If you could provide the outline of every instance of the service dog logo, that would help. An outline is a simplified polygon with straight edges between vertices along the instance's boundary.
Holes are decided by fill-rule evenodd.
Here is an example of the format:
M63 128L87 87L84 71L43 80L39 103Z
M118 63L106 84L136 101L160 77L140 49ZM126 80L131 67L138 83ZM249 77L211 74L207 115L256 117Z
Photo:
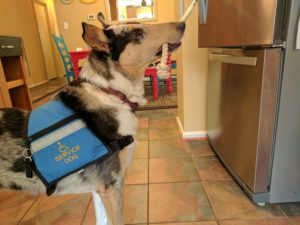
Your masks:
M58 162L62 160L64 160L64 163L67 164L68 164L74 161L79 158L77 152L80 151L80 147L81 146L77 145L73 147L72 148L60 142L58 142L57 145L58 145L58 149L60 153L60 154L55 157L55 160Z

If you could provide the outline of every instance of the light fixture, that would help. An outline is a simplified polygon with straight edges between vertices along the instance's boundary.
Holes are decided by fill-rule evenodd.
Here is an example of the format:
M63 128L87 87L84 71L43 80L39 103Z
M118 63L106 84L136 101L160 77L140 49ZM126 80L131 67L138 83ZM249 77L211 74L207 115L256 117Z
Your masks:
M142 0L141 5L144 7L147 5L146 0Z

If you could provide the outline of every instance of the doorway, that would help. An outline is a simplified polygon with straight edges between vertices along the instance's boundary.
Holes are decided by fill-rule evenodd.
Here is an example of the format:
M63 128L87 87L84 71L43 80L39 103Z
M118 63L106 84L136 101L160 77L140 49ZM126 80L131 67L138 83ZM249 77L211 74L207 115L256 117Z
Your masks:
M58 73L57 72L55 62L52 39L51 29L48 10L47 4L43 2L38 0L34 0L34 7L39 34L40 37L43 54L46 68L47 78L49 80L56 78Z

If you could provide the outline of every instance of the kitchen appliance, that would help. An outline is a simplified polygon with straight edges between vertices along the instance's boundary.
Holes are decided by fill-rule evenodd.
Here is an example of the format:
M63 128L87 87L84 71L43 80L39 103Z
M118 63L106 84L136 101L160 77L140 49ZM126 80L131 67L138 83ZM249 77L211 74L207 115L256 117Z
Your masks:
M207 120L208 140L222 162L232 175L254 202L261 203L295 202L300 200L300 50L295 49L300 36L297 38L300 13L300 0L295 0L199 0L199 47L209 47L208 91Z

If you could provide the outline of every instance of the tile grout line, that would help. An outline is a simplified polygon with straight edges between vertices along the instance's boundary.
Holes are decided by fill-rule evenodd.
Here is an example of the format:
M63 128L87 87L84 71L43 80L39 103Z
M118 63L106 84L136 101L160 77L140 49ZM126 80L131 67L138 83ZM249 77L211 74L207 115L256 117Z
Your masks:
M211 199L210 199L208 194L203 183L203 181L200 175L197 164L193 155L192 154L193 161L198 173L198 175L200 179L201 184L205 194L206 194L206 196L208 200L210 206L212 210L212 212L215 218L215 222L216 220L219 225L218 220L218 219L216 215L215 209L213 207L213 203L212 205Z
M201 184L206 195L210 206L215 217L215 220L218 221L218 219L216 215L216 212L214 208L211 200L203 183L202 181Z
M197 173L199 177L199 179L201 183L201 185L203 181L200 175L199 171L199 167L197 165L194 155L191 155L191 156L193 160L194 165L197 171Z
M148 183L152 185L163 184L170 184L185 183L193 183L197 182L200 183L198 182L202 183L202 181L198 179L196 180L182 181L172 181L174 182L170 181L158 182Z
M127 184L124 186L135 186L139 185L140 186L144 186L149 184L151 185L166 184L170 184L185 183L202 183L202 181L200 180L194 180L190 181L182 181L166 182L161 182L149 183L133 184Z
M80 225L82 225L84 221L88 211L88 209L92 201L93 201L92 196L90 196L90 198L89 203L88 203L86 208L82 219Z
M41 196L39 194L38 197L37 195L32 203L25 212L24 214L17 223L17 225L19 225L25 217L29 211L32 207L37 201Z
M290 218L278 217L271 218L271 217L269 218L247 218L249 219L243 218L226 219L215 220L215 222L219 225L221 225L222 222L235 221L235 222L240 221L254 222L255 221L273 221L273 220L277 221L281 220L285 222L288 222L283 224L280 223L280 225L295 225L297 224L293 224L289 219Z
M196 220L192 221L176 221L160 222L154 222L149 224L149 225L156 224L162 224L160 225L167 224L173 224L173 223L177 224L181 225L179 224L192 223L196 223L211 222L218 222L215 220ZM140 225L138 224L133 224L136 225Z
M186 181L168 181L154 182L150 182L150 175L149 178L149 184L158 184L171 183L175 183L192 182L201 182L201 178L194 160L193 155L194 154L189 154L187 155L186 155L178 157L157 157L151 158L152 159L176 159L181 158L179 159L187 158L191 159L194 167L196 169L197 173L197 179L194 180L194 179ZM150 141L149 142L149 162L150 160ZM149 170L148 172L150 172L150 167ZM150 164L150 162L148 163Z
M283 209L281 208L279 203L277 204L279 208L279 209L283 214L285 218L289 218L289 217Z
M176 158L188 158L192 159L193 164L196 170L198 175L198 179L196 180L188 181L184 181L168 182L164 182L150 183L153 184L157 184L174 183L191 183L200 182L204 190L204 188L202 184L200 175L198 171L198 167L197 167L194 159L193 154L190 154L185 156L179 157L173 157ZM167 224L170 222L155 222L155 224ZM149 195L150 177L149 175L148 186L148 195ZM148 224L150 224L149 217L149 202L148 205ZM150 165L150 148L150 144L147 145L149 145L149 161L148 165ZM158 158L162 159L160 158L170 159L170 157L158 157ZM184 221L178 221L175 223L181 223ZM149 167L148 174L150 173L150 166ZM189 222L198 222L196 221L186 221ZM215 218L216 218L214 212L213 213ZM177 130L179 133L178 127ZM205 193L207 196L206 192ZM209 203L211 206L210 202ZM150 143L150 139L149 142ZM172 156L171 158L173 158ZM214 219L213 221L215 221Z

